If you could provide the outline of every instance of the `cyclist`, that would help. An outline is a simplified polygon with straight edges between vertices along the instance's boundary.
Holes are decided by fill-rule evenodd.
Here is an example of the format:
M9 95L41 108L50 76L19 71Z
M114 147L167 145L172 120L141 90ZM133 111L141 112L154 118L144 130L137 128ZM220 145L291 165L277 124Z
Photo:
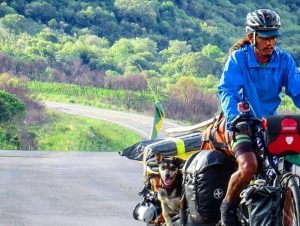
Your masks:
M225 65L221 79L218 88L218 94L224 114L226 118L227 128L230 134L230 124L235 117L239 114L237 107L237 103L241 101L240 90L243 90L243 95L250 104L251 114L259 118L264 116L276 114L276 110L281 102L280 93L284 89L287 95L291 97L295 105L300 109L300 73L296 66L295 62L289 53L283 51L276 45L278 36L280 36L279 28L281 24L279 15L274 11L267 9L259 9L247 14L246 21L246 30L247 36L239 41L232 47L230 55ZM250 130L250 126L245 122L240 122L237 126L240 132L237 134L235 142L232 141L231 145L238 167L237 171L230 178L226 195L221 205L221 220L223 225L228 226L235 226L239 225L236 212L240 191L250 180L256 172L258 168L258 161L251 141L249 136Z

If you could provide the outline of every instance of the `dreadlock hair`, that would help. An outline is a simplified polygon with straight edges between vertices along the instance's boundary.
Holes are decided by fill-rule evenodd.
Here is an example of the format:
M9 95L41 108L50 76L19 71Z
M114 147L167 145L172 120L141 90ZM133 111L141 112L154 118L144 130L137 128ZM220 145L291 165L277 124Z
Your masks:
M248 41L248 37L243 37L234 44L233 45L229 50L229 54L230 54L234 51L240 48L245 45L250 44L251 44L249 40Z

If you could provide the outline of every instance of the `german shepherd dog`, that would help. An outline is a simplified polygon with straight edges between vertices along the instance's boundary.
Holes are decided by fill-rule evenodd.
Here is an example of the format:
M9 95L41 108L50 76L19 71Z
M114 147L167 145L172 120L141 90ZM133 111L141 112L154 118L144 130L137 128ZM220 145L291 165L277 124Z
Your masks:
M158 194L158 198L161 204L162 211L162 215L167 226L173 226L172 217L178 214L180 209L180 202L182 194L182 175L180 172L180 167L183 163L183 160L175 157L169 157L167 158L158 153L155 156L155 157L158 164L158 168L160 177L160 182L157 194Z

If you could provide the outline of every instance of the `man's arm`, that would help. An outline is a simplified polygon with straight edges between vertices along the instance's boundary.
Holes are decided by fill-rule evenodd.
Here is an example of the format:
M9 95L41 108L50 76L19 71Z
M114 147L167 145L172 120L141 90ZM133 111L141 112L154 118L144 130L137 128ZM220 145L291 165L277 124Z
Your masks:
M300 108L300 72L298 68L297 69L296 64L293 58L288 54L287 73L286 79L285 82L285 91L287 95L291 97L295 105L299 108Z
M235 57L231 55L226 63L222 76L219 83L218 90L218 96L221 103L221 106L227 121L227 127L229 126L231 122L239 113L237 108L237 104L241 99L241 95L240 97L239 92L242 87L243 81L242 72Z

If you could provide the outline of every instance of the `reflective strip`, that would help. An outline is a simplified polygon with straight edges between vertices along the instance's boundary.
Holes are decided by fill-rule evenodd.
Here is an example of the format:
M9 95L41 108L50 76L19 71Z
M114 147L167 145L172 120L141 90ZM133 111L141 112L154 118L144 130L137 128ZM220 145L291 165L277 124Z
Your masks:
M189 151L179 155L176 156L181 159L186 160L193 154L197 152L199 152L199 150L192 150L194 151Z
M177 155L179 155L185 153L185 145L183 140L179 138L168 138L171 140L175 142L177 150Z
M244 134L240 134L236 136L236 140L235 143L232 139L232 149L234 150L236 146L237 145L244 142L252 143L250 137L248 135Z

